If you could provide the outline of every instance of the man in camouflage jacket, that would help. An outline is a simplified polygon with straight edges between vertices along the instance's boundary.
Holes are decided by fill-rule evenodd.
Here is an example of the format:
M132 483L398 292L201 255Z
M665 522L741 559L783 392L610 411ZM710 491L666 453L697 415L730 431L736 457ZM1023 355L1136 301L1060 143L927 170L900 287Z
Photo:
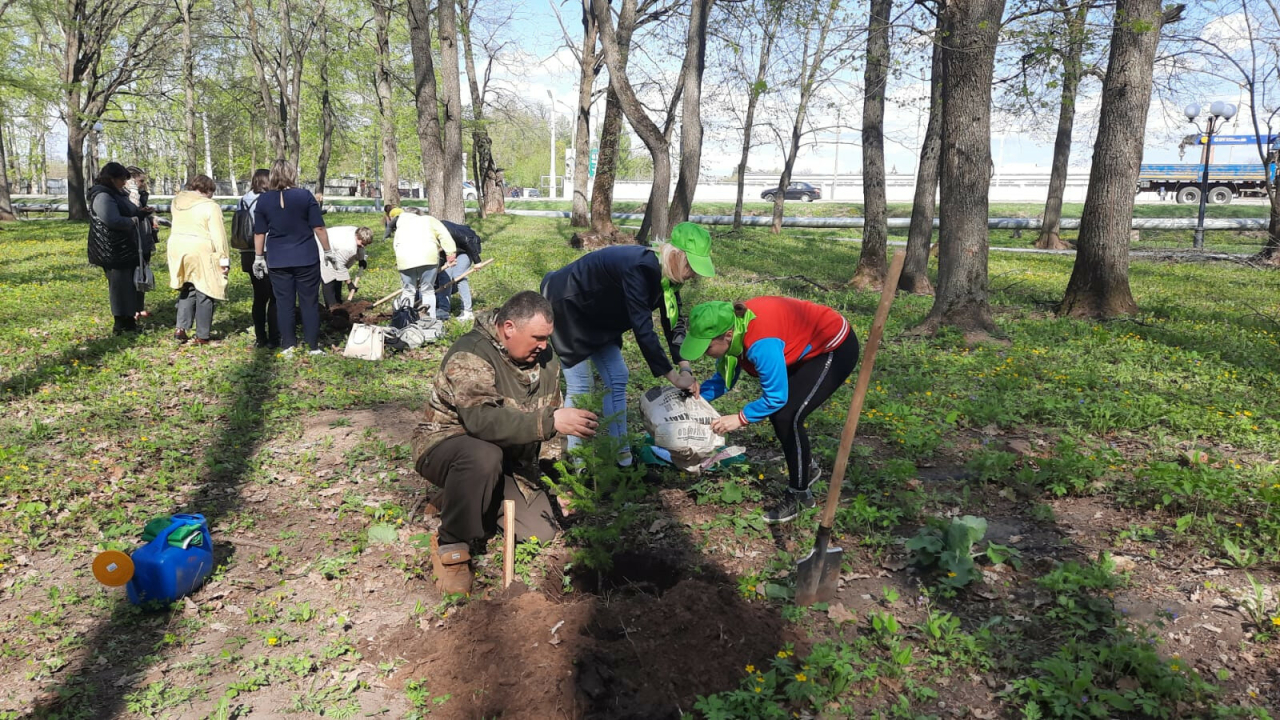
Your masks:
M434 571L443 593L470 593L473 575L470 565L471 544L485 541L498 527L504 499L516 501L516 536L521 541L536 535L549 540L558 530L549 498L541 484L537 461L541 444L559 433L587 437L595 433L596 416L585 410L561 407L559 364L548 345L554 324L550 303L533 291L517 293L496 311L477 315L473 329L452 345L440 365L423 418L413 435L414 466L423 477L443 489L432 502L441 512L441 527L431 546Z

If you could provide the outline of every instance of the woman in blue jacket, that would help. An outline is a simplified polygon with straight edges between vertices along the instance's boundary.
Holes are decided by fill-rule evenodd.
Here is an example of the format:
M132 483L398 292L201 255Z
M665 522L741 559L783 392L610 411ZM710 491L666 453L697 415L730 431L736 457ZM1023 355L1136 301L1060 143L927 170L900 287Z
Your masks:
M282 352L291 356L297 343L294 318L295 298L302 318L304 337L312 355L323 354L318 348L320 265L314 242L319 241L324 253L324 261L336 268L337 261L330 247L319 204L311 192L297 187L296 169L286 161L277 159L270 170L268 189L257 198L254 225L255 258L252 266L253 274L260 279L269 276L275 300Z
M593 385L592 365L605 384L603 415L609 420L608 435L621 441L619 465L631 464L631 451L626 445L626 387L630 375L621 351L622 336L630 330L654 377L664 377L676 387L697 392L697 385L688 362L681 362L678 371L669 358L678 358L685 328L680 318L679 286L698 276L715 276L710 256L711 239L707 229L689 221L673 227L670 240L653 248L631 245L610 246L587 254L566 266L544 276L540 291L552 303L554 314L552 345L562 361L565 378L565 405L572 408L576 397L590 393ZM653 311L658 310L671 354L664 353L654 328ZM583 441L569 437L570 450Z

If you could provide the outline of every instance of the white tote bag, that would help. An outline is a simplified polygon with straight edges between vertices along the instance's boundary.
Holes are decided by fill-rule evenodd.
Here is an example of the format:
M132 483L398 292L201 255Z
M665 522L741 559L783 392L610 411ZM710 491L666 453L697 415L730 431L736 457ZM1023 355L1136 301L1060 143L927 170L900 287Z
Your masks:
M384 356L384 335L380 327L364 324L357 324L352 326L346 346L343 353L345 357L369 360L382 360Z

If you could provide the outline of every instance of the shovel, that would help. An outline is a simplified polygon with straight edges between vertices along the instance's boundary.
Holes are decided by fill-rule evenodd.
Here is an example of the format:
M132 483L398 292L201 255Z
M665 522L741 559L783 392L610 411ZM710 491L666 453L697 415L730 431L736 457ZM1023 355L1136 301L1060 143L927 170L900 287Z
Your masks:
M896 294L899 279L906 253L894 253L868 338L857 381L842 433L830 481L828 494L813 550L797 564L795 601L797 605L808 606L818 602L828 602L836 596L843 555L843 549L829 545L831 532L851 449L887 316Z

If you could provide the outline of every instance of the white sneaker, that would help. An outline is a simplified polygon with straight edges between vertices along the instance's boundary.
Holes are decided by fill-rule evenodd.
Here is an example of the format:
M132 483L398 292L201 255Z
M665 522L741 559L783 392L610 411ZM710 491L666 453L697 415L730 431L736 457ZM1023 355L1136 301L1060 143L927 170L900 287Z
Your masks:
M325 351L321 349L317 349L313 350L310 350L308 353L309 356L317 356L324 355Z
M295 354L296 346L282 350L279 354L282 357L291 357Z
M474 321L474 314L471 312L463 312L456 318L460 322L470 322Z

